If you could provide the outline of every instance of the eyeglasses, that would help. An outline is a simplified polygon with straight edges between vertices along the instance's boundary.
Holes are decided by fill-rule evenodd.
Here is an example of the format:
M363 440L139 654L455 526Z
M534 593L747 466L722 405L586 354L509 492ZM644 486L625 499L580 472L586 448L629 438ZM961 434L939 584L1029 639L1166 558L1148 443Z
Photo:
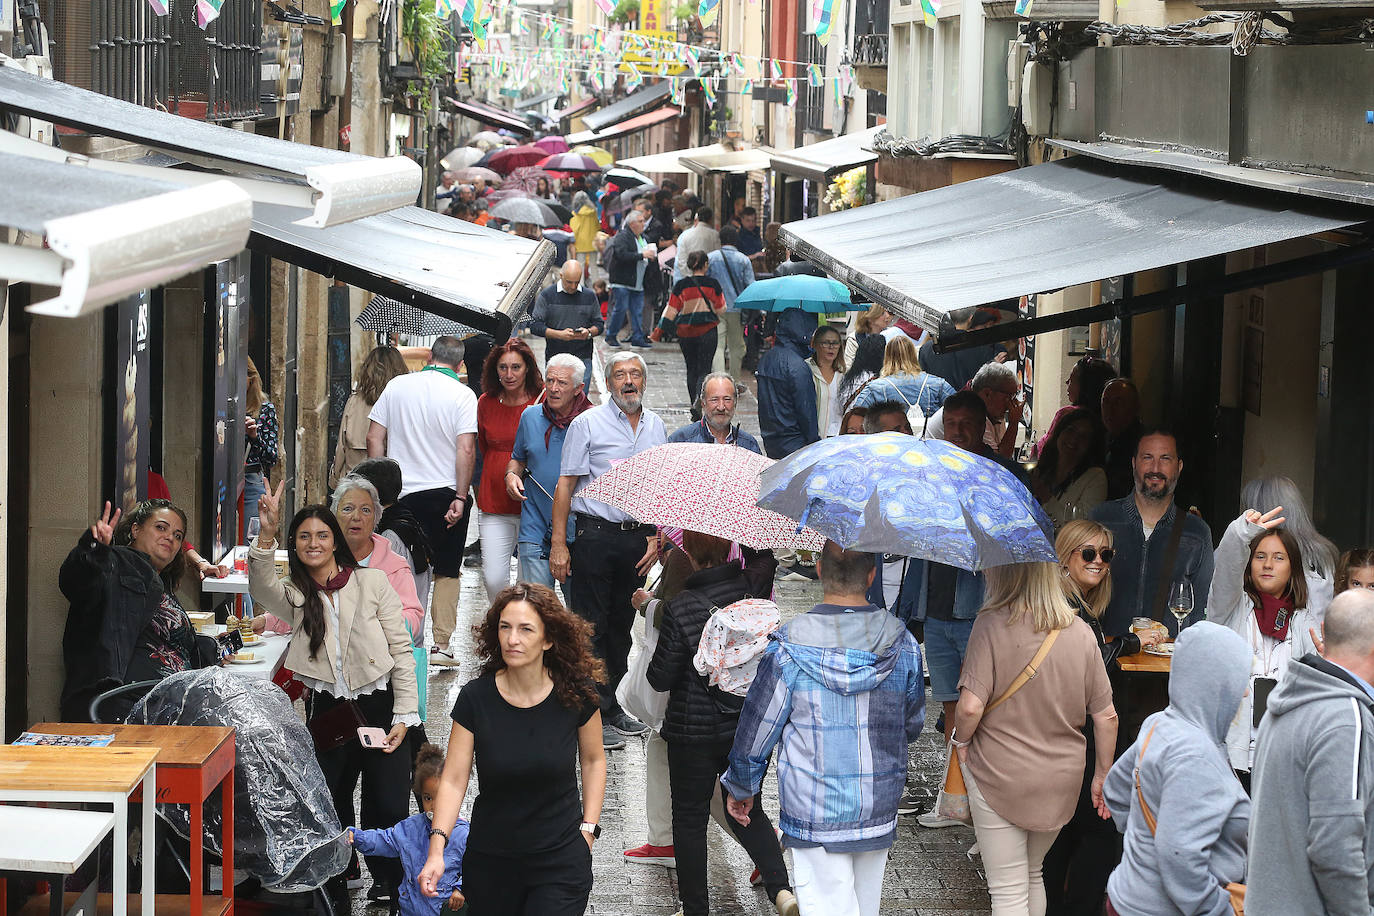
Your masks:
M1079 552L1082 558L1085 563L1093 563L1100 557L1103 563L1110 564L1114 558L1115 552L1113 548L1103 548L1099 550L1092 547L1082 547Z
M816 346L821 347L836 348L841 345L841 341L837 339L827 339L817 342Z

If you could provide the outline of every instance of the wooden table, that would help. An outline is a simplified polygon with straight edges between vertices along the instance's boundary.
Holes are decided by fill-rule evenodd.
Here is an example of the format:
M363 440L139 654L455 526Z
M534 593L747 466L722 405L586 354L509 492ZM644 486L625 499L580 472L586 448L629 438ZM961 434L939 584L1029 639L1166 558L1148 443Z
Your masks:
M159 751L150 747L104 747L100 748L2 745L0 749L0 801L90 803L111 805L115 820L114 839L113 912L118 916L126 916L128 909L128 875L123 863L128 862L128 804L131 796L141 789L143 797L156 797L156 762ZM154 887L154 805L144 805L142 813L142 881L145 889ZM142 916L154 916L154 898L146 893L140 901ZM108 734L112 726L97 726L97 733Z
M190 807L191 859L189 870L191 881L190 912L210 916L233 913L233 858L235 731L230 727L204 726L109 725L82 723L41 723L28 730L37 733L79 735L115 734L111 748L149 748L157 751L157 802L163 804L184 804ZM206 896L204 884L204 802L217 790L221 793L222 809L223 886L221 897ZM159 912L164 908L159 897Z
M1118 657L1117 661L1122 671L1130 673L1155 673L1170 674L1172 657L1155 655L1142 651L1139 653L1128 656Z

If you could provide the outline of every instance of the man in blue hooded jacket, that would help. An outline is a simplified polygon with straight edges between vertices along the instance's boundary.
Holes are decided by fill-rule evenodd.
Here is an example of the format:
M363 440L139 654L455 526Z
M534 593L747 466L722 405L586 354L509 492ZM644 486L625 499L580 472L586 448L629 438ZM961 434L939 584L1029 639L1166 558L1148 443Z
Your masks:
M816 315L800 309L786 309L778 317L773 347L764 354L755 373L758 386L758 415L765 453L769 458L780 459L820 439L814 381L806 360L810 353L810 340L817 327Z

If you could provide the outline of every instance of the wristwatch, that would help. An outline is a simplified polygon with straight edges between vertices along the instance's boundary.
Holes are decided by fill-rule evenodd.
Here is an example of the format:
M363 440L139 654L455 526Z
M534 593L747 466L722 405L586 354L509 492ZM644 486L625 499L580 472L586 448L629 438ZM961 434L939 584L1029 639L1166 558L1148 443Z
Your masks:
M601 828L597 823L582 822L579 829L583 832L591 835L594 840L599 838L601 834Z

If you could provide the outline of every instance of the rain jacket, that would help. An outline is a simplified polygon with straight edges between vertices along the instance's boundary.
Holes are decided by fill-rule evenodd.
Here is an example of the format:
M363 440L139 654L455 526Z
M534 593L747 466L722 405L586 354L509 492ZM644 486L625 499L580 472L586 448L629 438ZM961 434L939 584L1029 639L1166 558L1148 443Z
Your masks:
M898 804L906 778L909 742L917 738L923 726L925 692L919 645L898 619L873 605L855 607L821 604L777 630L761 660L745 701L723 785L734 799L752 798L758 791L772 750L780 745L777 764L780 805L779 827L787 837L805 844L820 844L835 852L888 848L894 839Z
M417 813L389 828L365 830L353 828L353 844L361 855L400 858L404 876L399 887L399 910L402 916L437 916L454 890L462 886L461 865L466 846L469 824L462 817L456 821L443 853L445 869L437 884L438 897L424 896L416 881L427 860L430 848L429 831L433 823L425 813Z
M928 617L928 587L927 576L929 561L909 557L895 607L886 608L902 621L925 621ZM966 621L975 619L982 604L984 589L983 574L957 569L955 595L951 616L953 620ZM876 575L868 593L869 600L879 607L886 607L882 581L884 560L882 554L875 554Z
M573 214L569 224L573 233L575 250L579 254L586 254L596 251L595 240L599 227L596 211L589 205L585 205L579 210Z
M1250 846L1253 861L1264 864L1250 875L1246 911L1257 916L1317 913L1366 916L1374 910L1374 757L1374 700L1350 672L1314 654L1293 661L1284 680L1272 691L1261 727L1253 780L1254 811L1251 823Z
M1252 805L1231 769L1222 742L1250 675L1250 648L1242 638L1222 627L1201 621L1184 630L1172 660L1168 708L1145 719L1135 743L1117 760L1104 785L1104 797L1118 829L1125 834L1123 860L1108 879L1108 896L1120 916L1228 916L1233 911L1224 884L1246 880L1246 835ZM1152 835L1134 789L1137 765L1142 793L1158 824ZM1322 912L1319 908L1284 910L1286 914ZM1260 859L1265 870L1279 865L1272 859ZM1142 758L1141 747L1148 737L1149 743Z
M798 309L787 309L778 316L774 345L761 358L755 374L758 386L758 415L766 456L778 459L820 439L815 388L807 358L810 354L810 340L817 327L817 315Z

